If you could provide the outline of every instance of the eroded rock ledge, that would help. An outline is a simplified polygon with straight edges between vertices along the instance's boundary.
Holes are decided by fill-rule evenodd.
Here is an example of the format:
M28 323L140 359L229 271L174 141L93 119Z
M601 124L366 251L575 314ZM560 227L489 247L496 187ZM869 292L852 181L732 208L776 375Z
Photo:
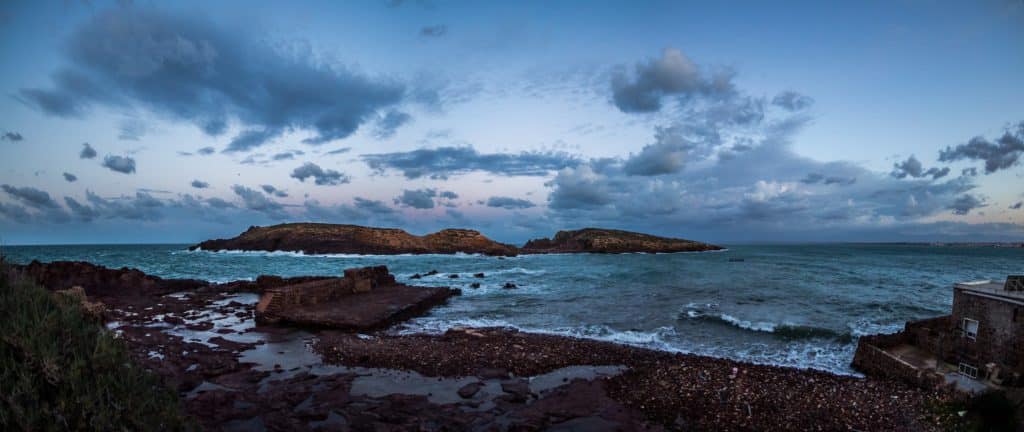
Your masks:
M239 236L229 239L208 240L189 248L215 251L222 250L289 251L319 254L339 253L346 254L445 254L463 253L502 256L513 256L517 254L517 247L496 242L484 236L479 231L464 229L447 229L419 237L400 229L367 227L352 225L307 223L290 223L264 227L251 227Z
M719 250L724 249L719 246L689 240L663 237L621 230L594 228L585 228L580 230L560 231L551 239L544 238L531 240L524 245L520 252L524 254L557 253L629 253L633 252L654 253L697 252Z

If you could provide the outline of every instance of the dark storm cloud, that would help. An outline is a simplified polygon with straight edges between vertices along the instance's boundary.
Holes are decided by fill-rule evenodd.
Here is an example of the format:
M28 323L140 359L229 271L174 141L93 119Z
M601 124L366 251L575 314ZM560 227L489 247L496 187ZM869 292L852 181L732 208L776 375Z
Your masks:
M662 98L669 96L675 96L684 100L699 97L708 97L713 98L726 97L734 93L731 71L720 70L710 74L704 72L681 51L669 48L664 51L661 58L649 60L645 63L638 63L631 75L626 68L618 68L612 75L611 85L613 102L621 111L630 113L659 111L662 106Z
M788 111L799 111L807 108L814 104L814 99L794 91L784 91L774 97L771 102L773 105L778 106Z
M895 178L902 179L909 177L915 178L930 177L934 180L944 177L950 173L950 167L945 167L941 168L934 167L924 170L923 165L915 156L911 155L907 160L895 163L894 168L890 175Z
M11 141L23 141L23 137L20 133L9 131L3 134L0 138L1 139Z
M308 130L315 134L304 142L319 144L349 136L362 124L375 118L375 112L401 102L405 89L403 84L361 75L345 67L316 60L315 53L296 49L280 48L264 41L257 35L249 35L197 18L141 7L120 7L94 16L74 31L67 43L67 64L52 75L53 85L48 89L22 88L17 95L20 100L51 115L67 117L84 115L95 104L127 109L140 106L161 114L193 123L210 136L224 134L229 121L237 121L246 129L233 139L225 151L242 151L261 145L286 130Z
M492 196L486 202L486 206L491 207L510 209L523 209L535 207L535 204L527 200L501 196Z
M986 206L982 200L971 194L964 194L956 199L949 207L955 215L965 215L969 214L971 210Z
M950 162L962 160L985 161L985 174L990 174L1003 169L1007 169L1017 165L1024 151L1024 120L1017 127L1016 131L1008 130L999 138L993 142L979 136L971 139L968 143L959 145L955 147L948 147L940 152L939 161Z
M434 25L422 27L419 34L424 37L439 37L443 36L447 34L448 29L446 25Z
M284 211L284 205L272 200L261 192L241 185L235 185L231 188L235 194L241 198L245 208L263 213L273 219L285 219L289 216Z
M394 203L400 205L420 209L427 209L434 208L435 204L433 198L437 196L437 191L434 189L428 189L408 190L403 190L403 194L394 199Z
M373 134L377 139L382 140L392 137L399 127L411 121L412 116L404 112L396 110L391 110L377 120Z
M126 156L107 155L101 165L113 171L125 174L130 174L136 172L136 164L133 158Z
M198 189L205 189L209 187L209 183L207 182L202 181L198 180L194 180L190 183L192 187Z
M311 162L307 162L301 166L294 169L290 176L304 182L306 178L312 177L317 185L338 185L350 182L350 177L343 173L331 169L324 170L319 166Z
M391 169L401 171L406 178L413 179L425 176L436 179L442 179L454 175L464 174L473 171L480 171L496 174L514 176L542 176L564 167L578 164L580 160L565 153L556 153L524 152L517 154L498 153L494 154L480 154L472 147L441 147L434 149L421 149L405 152L363 155L362 159L374 170L381 172Z
M33 208L40 209L51 209L58 208L59 204L51 198L51 196L45 191L31 187L19 187L3 184L0 188L9 195L26 205Z
M288 193L286 191L278 189L275 186L267 184L268 185L261 185L261 188L266 194L281 198L288 197Z
M207 146L209 147L204 147L197 150L196 153L200 155L209 155L215 153L215 148L213 147Z
M93 149L89 143L82 143L83 147L79 155L81 159L91 159L96 157L97 153L95 149Z
M78 179L75 175L70 173L64 172L63 175L64 179L68 182L74 182Z

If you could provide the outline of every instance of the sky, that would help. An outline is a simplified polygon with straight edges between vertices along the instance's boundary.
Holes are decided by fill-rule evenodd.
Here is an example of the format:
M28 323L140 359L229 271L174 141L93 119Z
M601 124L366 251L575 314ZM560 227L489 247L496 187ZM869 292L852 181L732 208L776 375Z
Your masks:
M250 226L303 221L398 227L419 235L446 227L474 228L497 240L519 244L561 230L597 226L723 243L772 242L1022 241L1024 231L1024 0L813 2L490 2L411 0L332 2L92 2L15 0L0 3L0 244L181 243L234 236Z

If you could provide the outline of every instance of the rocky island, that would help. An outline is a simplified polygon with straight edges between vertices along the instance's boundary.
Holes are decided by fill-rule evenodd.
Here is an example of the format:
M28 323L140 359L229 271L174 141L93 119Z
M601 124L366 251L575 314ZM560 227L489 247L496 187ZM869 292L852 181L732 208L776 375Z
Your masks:
M560 231L551 239L544 238L531 240L522 247L520 252L526 254L551 253L629 253L633 252L656 253L695 252L720 250L724 248L718 246L689 240L661 237L641 233L619 230L595 228L585 228L580 230Z
M251 227L239 236L229 239L208 240L189 248L215 251L226 250L273 251L288 251L321 254L337 253L346 254L378 254L383 255L406 254L448 254L461 253L500 256L516 256L517 247L496 242L484 236L478 231L466 229L447 229L422 236L417 236L400 229L367 227L354 225L311 223L289 223L265 227Z
M663 237L621 230L596 228L560 231L551 239L545 238L530 240L521 248L489 239L478 231L467 229L446 229L419 237L400 229L368 227L353 225L314 223L289 223L265 227L251 227L240 235L230 239L207 240L189 248L211 251L232 250L259 251L289 251L313 254L448 254L461 253L497 256L514 256L520 254L573 253L658 253L695 252L721 250L720 246L689 240Z

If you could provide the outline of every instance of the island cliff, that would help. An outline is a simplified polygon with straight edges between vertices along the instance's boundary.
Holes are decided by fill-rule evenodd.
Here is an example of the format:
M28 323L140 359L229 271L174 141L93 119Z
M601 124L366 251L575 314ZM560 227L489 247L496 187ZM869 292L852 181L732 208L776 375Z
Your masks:
M477 231L465 229L447 229L419 237L400 229L367 227L352 225L309 223L290 223L264 227L251 227L236 238L207 240L189 249L213 250L293 251L314 254L339 253L364 254L441 254L472 253L501 256L516 256L517 247L496 242L487 238Z
M710 251L724 249L719 246L689 240L661 237L640 233L618 230L594 228L585 228L580 230L560 231L551 239L544 238L531 240L522 247L520 252L524 254L557 253L627 253L634 252L657 253L689 252Z

